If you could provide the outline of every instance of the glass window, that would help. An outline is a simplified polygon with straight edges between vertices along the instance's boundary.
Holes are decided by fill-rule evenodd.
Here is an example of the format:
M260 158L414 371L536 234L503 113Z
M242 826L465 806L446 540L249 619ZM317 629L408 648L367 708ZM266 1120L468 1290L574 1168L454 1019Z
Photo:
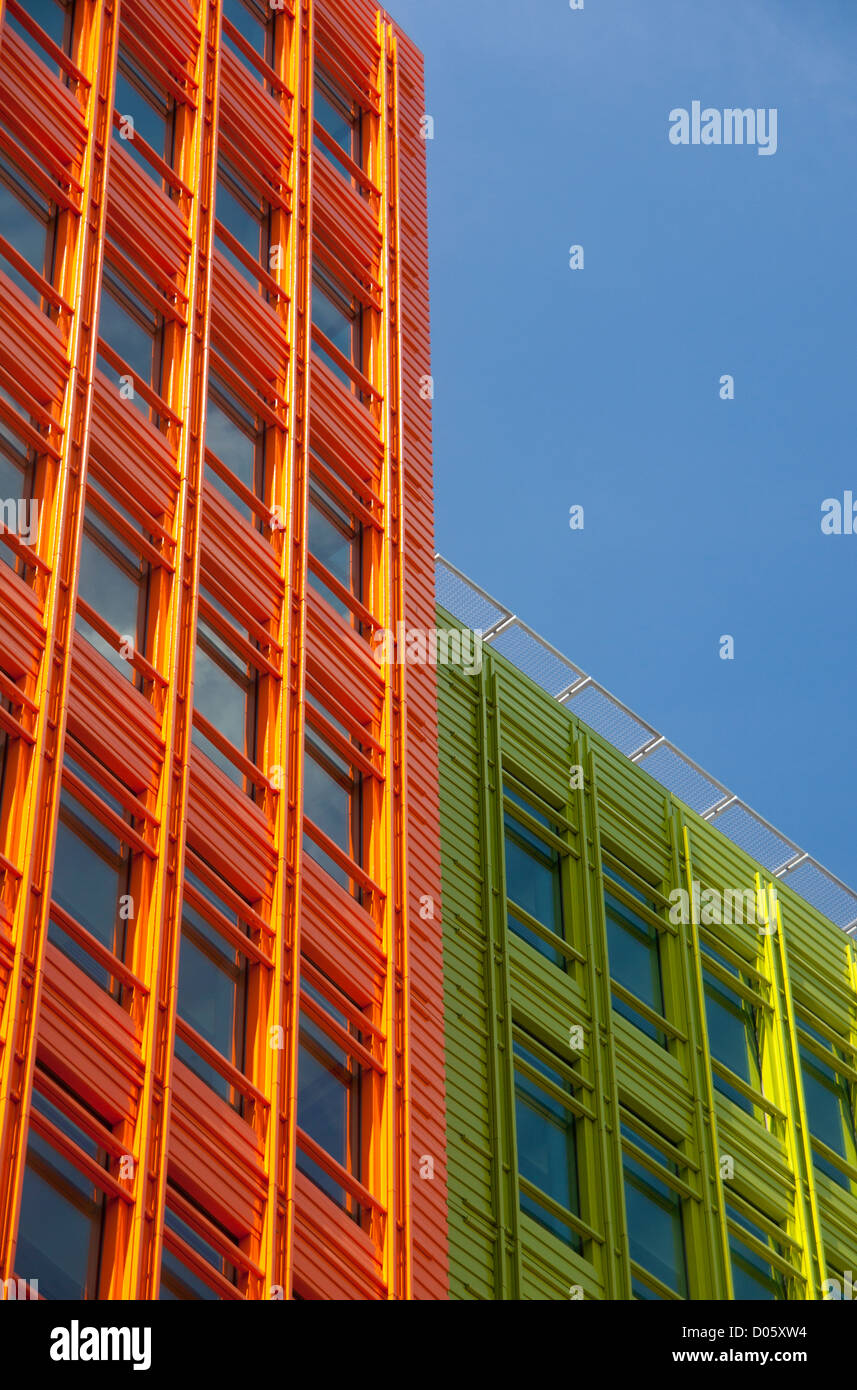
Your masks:
M198 1033L236 1069L243 1072L246 1062L247 958L195 907L185 900L183 905L177 1009L180 1018ZM240 1111L243 1098L228 1081L191 1046L176 1037L175 1054L218 1094ZM218 912L240 928L240 923L236 913L191 872L186 871L186 881L209 901Z
M177 1301L196 1300L217 1301L223 1297L199 1273L169 1247L165 1240L163 1247L159 1299L163 1301ZM187 1245L230 1283L237 1283L237 1269L187 1222L180 1217L167 1205L165 1212L165 1230L170 1231ZM218 1228L227 1239L231 1239L230 1233L207 1213L203 1213L206 1219Z
M787 1297L785 1277L769 1262L765 1260L730 1228L729 1242L734 1293L735 1300L783 1300ZM740 1227L780 1255L783 1251L773 1243L763 1228L739 1213L736 1209L727 1203L726 1211L729 1222Z
M30 19L34 20L61 51L70 57L72 46L74 7L73 0L27 0L26 4L22 5ZM39 42L7 8L4 15L4 20L53 72L62 76L64 83L68 81L59 66Z
M273 66L275 57L275 43L277 12L270 5L258 0L223 0L223 16L237 31L262 60ZM247 60L243 51L233 40L228 30L224 28L224 41L246 66ZM258 75L254 69L250 68L254 76Z
M761 1090L761 1060L758 1029L758 1009L704 968L703 978L710 1052L713 1058L755 1089ZM715 1089L728 1097L748 1114L754 1114L754 1105L715 1071L711 1074Z
M308 720L305 737L304 792L304 812L306 817L327 836L353 861L362 867L363 852L362 809L362 775ZM308 855L319 864L344 888L359 898L359 889L344 869L317 844L308 833L304 835L304 848ZM308 701L330 718L326 710L308 694Z
M664 1004L661 973L659 933L653 924L634 911L605 884L605 906L608 952L611 977L655 1012L664 1017ZM667 1046L665 1034L630 1005L614 994L613 1008L661 1046ZM655 913L657 907L625 879L605 864L604 877L618 884Z
M811 1135L852 1165L857 1166L857 1136L855 1132L854 1089L847 1079L834 1067L815 1055L807 1046L801 1045L800 1050L802 1078L807 1117ZM852 1190L853 1184L845 1174L826 1158L814 1151L813 1160L816 1167L846 1191ZM823 1035L799 1018L798 1027L843 1061L842 1054Z
M300 1024L297 1125L349 1174L361 1182L361 1067L346 1048L334 1040L306 1011L302 1011ZM297 1168L358 1222L362 1216L359 1206L341 1184L299 1149L297 1157ZM304 979L301 988L317 1001L334 1020L360 1041L360 1036L345 1015L335 1009L321 993Z
M308 545L311 555L323 565L346 590L358 600L362 599L362 526L317 479L311 478L309 500ZM355 621L349 608L311 568L308 573L308 585L322 595L328 603L350 623Z
M140 297L111 265L105 260L99 314L99 336L137 376L156 393L161 392L161 377L164 321L163 316ZM150 407L139 392L134 392L134 403L148 418L151 414ZM118 384L118 373L101 357L99 368ZM127 392L127 384L121 388Z
M539 922L557 937L564 937L561 879L561 856L555 847L517 819L507 808L504 815L506 889L508 921L509 928L557 966L565 968L565 955L531 928L523 918L521 910ZM504 786L504 798L520 806L555 835L561 834L560 829L520 795Z
M135 58L128 49L120 44L117 69L114 105L120 119L130 117L133 121L134 138L124 138L114 129L113 135L136 161L159 185L163 186L163 176L155 170L138 143L138 136L170 167L174 167L175 149L175 120L176 106L173 96L157 83L152 73Z
M681 1200L675 1189L626 1151L623 1158L625 1205L631 1259L683 1298L688 1298L687 1277ZM666 1174L678 1175L677 1165L655 1146L634 1130L623 1124L622 1134L655 1160Z
M54 869L52 899L120 961L124 961L127 922L121 912L120 897L129 893L131 857L128 847L75 796L64 787L61 796ZM52 919L47 936L91 978L108 992L116 992L112 977L85 949ZM64 765L90 787L118 814L125 815L120 804L87 773L67 757Z
M214 455L223 468L260 499L264 497L264 471L265 427L260 417L216 377L211 377L207 402L205 434L206 448ZM251 510L229 485L229 481L207 463L206 474L212 485L247 519L253 521Z
M314 112L315 120L349 158L358 166L362 168L362 123L360 106L317 64L314 81ZM328 145L316 136L314 142L315 147L354 185L354 180L351 172Z
M48 1300L91 1300L97 1298L105 1209L105 1194L81 1169L30 1126L15 1262L18 1278L38 1280L38 1293ZM92 1159L107 1170L107 1155L73 1122L35 1089L31 1108L48 1119Z
M219 223L265 271L269 270L271 207L222 155L218 162L218 173L216 193L216 216ZM230 262L246 280L258 290L259 280L239 257L235 255L221 236L220 248Z
M32 502L36 453L16 428L0 417L0 518L9 530L14 530L20 539L35 546L38 542L37 528L38 511ZM26 565L6 543L0 543L0 559L15 572L25 577ZM17 403L0 387L0 396L17 411Z
M24 173L4 152L0 152L0 232L19 254L39 274L50 282L53 277L56 207L29 181ZM38 290L9 262L4 262L4 271L31 301L41 308L42 300Z
M567 1210L579 1216L579 1198L574 1114L571 1107L531 1075L520 1063L536 1071L569 1097L573 1094L571 1084L561 1072L547 1065L530 1050L516 1040L513 1045L515 1060L515 1119L519 1175ZM521 1209L577 1251L581 1248L580 1237L571 1225L522 1189L519 1195Z
M79 577L79 594L113 629L123 639L130 640L135 653L146 656L146 634L150 573L150 565L101 514L89 500L85 513ZM76 617L76 629L121 673L133 682L138 679L134 666L126 659L78 613ZM136 523L126 512L126 518Z
M258 677L257 669L240 654L223 633L201 617L198 621L193 694L194 706L240 754L254 762L256 754L256 716ZM245 788L246 779L234 762L198 729L194 727L193 740L238 786Z
M59 48L68 53L69 28L73 12L72 0L28 0L26 7L27 14L42 28ZM15 23L19 34L24 35L23 26L19 26L7 9L5 17L6 22Z
M313 269L312 322L355 368L362 371L362 311L359 301L317 261ZM333 373L352 390L352 378L322 345L314 341L313 349L326 363Z

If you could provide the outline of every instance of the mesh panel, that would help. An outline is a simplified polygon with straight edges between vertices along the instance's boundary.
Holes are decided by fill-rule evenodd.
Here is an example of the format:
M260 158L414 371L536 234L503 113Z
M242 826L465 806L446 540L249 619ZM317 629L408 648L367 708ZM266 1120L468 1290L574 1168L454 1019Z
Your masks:
M669 744L663 744L639 761L637 765L644 768L653 777L694 810L700 813L708 809L723 797L723 792L711 779L697 769Z
M627 713L601 688L593 684L585 688L566 702L566 707L571 709L579 718L626 755L633 753L648 741L652 736L651 730Z
M516 624L500 633L489 645L498 651L551 695L557 696L583 674L569 662L546 647L538 638L522 625Z
M805 861L792 872L784 874L781 880L812 905L841 927L847 926L857 918L857 895L846 890L832 879L813 861Z
M763 823L744 806L739 804L730 806L720 815L713 819L712 824L767 869L772 870L784 863L794 852L791 845Z
M437 560L435 566L435 571L437 602L462 624L474 630L484 631L502 618L508 616L507 611L488 600L469 584L447 567L443 561Z

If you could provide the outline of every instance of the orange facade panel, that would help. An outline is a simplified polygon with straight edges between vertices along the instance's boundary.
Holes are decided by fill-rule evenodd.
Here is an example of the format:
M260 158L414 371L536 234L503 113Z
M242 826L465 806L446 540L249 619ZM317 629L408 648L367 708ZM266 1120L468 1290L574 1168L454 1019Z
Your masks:
M52 1142L40 1096L126 1165L98 1179L107 1214L98 1273L80 1269L81 1297L154 1297L177 1261L218 1298L445 1298L445 1177L434 671L376 662L372 637L383 627L434 626L430 408L424 148L418 136L422 77L418 54L369 0L223 9L219 0L78 0L61 61L34 21L25 43L0 14L0 144L50 206L59 254L24 273L38 305L0 268L0 386L0 412L22 439L28 487L44 508L35 545L11 538L16 570L0 564L0 731L13 753L0 763L0 1278L18 1274L16 1250L34 1248L26 1230L29 1132ZM63 1157L94 1177L86 1152L68 1144ZM350 137L324 115L331 100L352 125ZM189 1227L212 1253L205 1258L179 1232ZM45 1250L46 1297L57 1296Z

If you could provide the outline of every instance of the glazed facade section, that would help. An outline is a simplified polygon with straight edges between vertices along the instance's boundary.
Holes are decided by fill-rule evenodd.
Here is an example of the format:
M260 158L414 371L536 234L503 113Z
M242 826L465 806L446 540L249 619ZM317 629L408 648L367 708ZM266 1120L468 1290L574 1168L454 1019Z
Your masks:
M857 1268L857 956L851 940L613 748L487 645L479 675L449 665L439 671L451 1297L458 1299L813 1299L850 1296L849 1273Z
M421 56L369 0L46 0L28 7L6 0L0 4L0 483L5 522L0 562L0 1277L34 1279L46 1298L438 1298L447 1290L440 934L419 905L440 892L433 672L378 664L371 654L376 629L434 623L430 404L419 384L430 370Z

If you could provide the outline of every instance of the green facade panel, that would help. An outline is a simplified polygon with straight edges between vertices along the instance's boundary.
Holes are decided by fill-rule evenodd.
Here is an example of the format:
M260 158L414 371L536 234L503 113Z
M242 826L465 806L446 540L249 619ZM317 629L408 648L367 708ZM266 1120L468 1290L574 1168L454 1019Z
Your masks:
M857 953L847 936L587 727L496 652L485 646L479 674L441 665L439 691L451 1297L459 1299L817 1299L833 1296L857 1265ZM442 626L458 625L441 609Z

